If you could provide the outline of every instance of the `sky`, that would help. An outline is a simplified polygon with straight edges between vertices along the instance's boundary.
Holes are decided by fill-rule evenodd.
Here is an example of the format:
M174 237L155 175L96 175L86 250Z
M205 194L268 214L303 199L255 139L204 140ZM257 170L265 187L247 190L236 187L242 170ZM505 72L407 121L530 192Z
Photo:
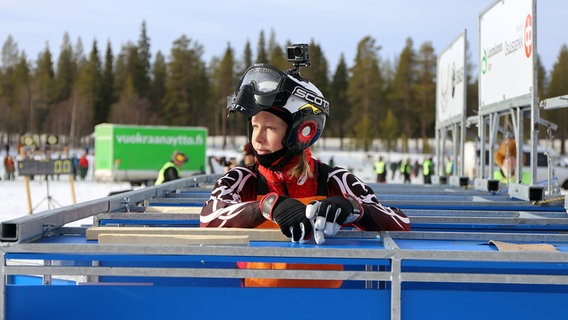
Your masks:
M495 0L315 0L311 1L227 0L192 1L180 0L84 0L80 1L72 0L0 0L0 40L3 45L10 34L21 51L25 51L30 60L35 61L38 54L48 46L56 61L64 34L68 33L74 45L80 37L86 54L90 51L94 39L98 41L98 50L104 52L108 40L115 55L119 52L121 47L128 42L136 43L140 35L142 22L145 21L153 55L159 50L167 57L174 41L184 35L203 46L205 50L203 58L208 63L213 56L220 57L229 45L236 51L237 59L241 59L245 43L249 41L255 55L260 30L264 30L266 37L274 30L277 43L309 43L312 39L320 45L333 73L342 53L348 66L353 64L358 42L366 36L372 36L382 48L378 54L384 59L393 60L400 54L408 37L413 38L415 51L426 41L430 41L438 54L448 47L457 36L466 28L471 50L471 56L476 66L478 58L478 15L493 4ZM550 72L562 45L568 43L568 19L564 16L568 10L568 0L537 0L537 49L546 70Z

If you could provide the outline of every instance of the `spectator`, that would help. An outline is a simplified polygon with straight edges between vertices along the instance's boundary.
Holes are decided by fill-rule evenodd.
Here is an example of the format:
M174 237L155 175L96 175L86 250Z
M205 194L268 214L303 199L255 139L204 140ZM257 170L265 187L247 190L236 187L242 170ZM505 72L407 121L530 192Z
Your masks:
M79 160L78 161L78 169L81 180L85 180L88 170L89 166L89 162L87 158L87 154L83 154Z
M75 180L77 179L78 167L79 166L78 164L79 160L76 155L77 154L73 154L71 159L72 163L72 171L73 179Z
M7 155L4 160L5 174L5 180L9 181L11 180L15 180L15 162L13 157Z
M424 182L424 184L432 184L431 179L433 168L432 158L429 158L425 159L422 165L422 170Z
M449 177L449 176L453 175L454 171L454 164L451 158L451 157L448 156L445 168L445 175Z
M248 166L252 166L255 162L255 157L254 150L250 142L246 144L245 144L243 148L242 153L243 159L242 157L241 165Z
M406 183L411 183L410 177L411 175L411 159L409 158L404 160L403 160L400 167L400 172L403 177L403 182Z
M180 178L181 174L181 168L184 164L188 162L188 157L183 153L176 150L172 155L170 160L169 160L164 164L159 172L158 177L154 185L159 185L165 182L172 181Z
M379 156L379 158L376 162L375 161L374 168L376 175L376 182L379 183L385 183L386 181L386 174L387 176L386 168L386 164L382 156Z

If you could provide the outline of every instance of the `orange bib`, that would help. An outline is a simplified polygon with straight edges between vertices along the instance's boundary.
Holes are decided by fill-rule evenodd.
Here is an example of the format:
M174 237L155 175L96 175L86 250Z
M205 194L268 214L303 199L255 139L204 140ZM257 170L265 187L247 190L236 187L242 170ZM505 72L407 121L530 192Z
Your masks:
M342 280L314 280L292 279L249 278L245 278L243 281L245 287L269 287L322 288L338 288L342 285ZM302 264L280 263L252 262L237 263L238 268L249 269L287 270L343 270L343 265L335 264ZM280 228L277 224L268 220L257 227L255 228ZM302 203L307 204L314 200L321 200L326 197L321 196L298 199Z

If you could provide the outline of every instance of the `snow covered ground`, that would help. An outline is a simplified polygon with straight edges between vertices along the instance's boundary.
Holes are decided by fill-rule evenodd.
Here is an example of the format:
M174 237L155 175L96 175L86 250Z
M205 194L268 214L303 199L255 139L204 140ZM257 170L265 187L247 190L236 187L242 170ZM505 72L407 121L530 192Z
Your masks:
M73 201L71 183L70 185L69 176L61 176L59 180L46 182L44 176L40 179L37 177L29 183L32 212L35 213L58 207L72 205ZM5 221L24 216L29 215L29 204L26 192L25 182L23 177L17 177L16 181L0 181L0 221ZM112 191L126 190L131 188L128 183L100 183L90 180L83 181L75 181L74 186L75 197L77 203L84 202L89 200L98 199L106 196ZM48 200L48 194L51 198L51 201Z
M52 180L46 181L45 177L37 177L29 182L31 203L28 203L24 177L16 177L16 181L5 181L2 167L0 173L2 177L0 181L0 222L22 217L30 214L29 205L31 205L32 212L36 213L57 207L72 205L73 201L71 183L68 175L63 175ZM360 151L314 151L314 156L325 162L329 162L332 157L335 165L347 168L363 180L369 182L375 181L375 175L373 171L373 164L381 154L387 162L394 161L399 161L403 158L410 158L412 162L417 161L422 162L424 155L418 154L383 153L372 152L368 153ZM76 201L78 203L105 197L111 192L129 190L133 188L128 183L106 182L95 182L93 178L93 168L90 167L86 180L82 181L79 179L73 182ZM222 151L213 149L208 151L208 154L216 154L239 157L238 151ZM387 182L401 183L401 178L397 171L393 180L389 169L388 173ZM412 177L412 184L423 184L420 174L418 178ZM91 223L89 218L71 224L76 225ZM48 195L54 201L48 201ZM0 153L2 160L4 154ZM92 157L90 163L93 164Z
M72 205L73 201L71 183L68 175L51 178L47 181L45 177L36 176L29 184L31 203L28 202L24 177L18 175L15 181L4 181L4 172L2 167L0 171L2 179L0 183L0 221L5 221L25 216L30 214L29 205L32 209L32 213L36 213L57 207ZM369 154L359 151L348 152L328 151L320 151L313 154L323 161L327 162L333 157L336 165L348 168L363 180L368 181L374 181L373 164L378 156L374 154ZM77 177L73 184L76 201L78 203L101 198L107 196L110 192L128 190L132 188L128 183L104 182L95 182L92 175L94 169L90 168L86 179L82 181ZM394 162L401 158L401 154L394 154L390 156ZM414 179L413 183L422 183L422 178ZM417 160L421 161L422 157L414 156ZM394 181L400 182L397 174ZM211 150L207 153L215 154L215 150ZM48 202L48 195L53 200ZM234 155L238 157L238 153L234 151ZM388 182L392 181L389 174ZM384 155L387 160L390 155ZM217 153L223 154L222 150ZM3 152L0 157L4 158ZM90 163L93 164L92 157Z

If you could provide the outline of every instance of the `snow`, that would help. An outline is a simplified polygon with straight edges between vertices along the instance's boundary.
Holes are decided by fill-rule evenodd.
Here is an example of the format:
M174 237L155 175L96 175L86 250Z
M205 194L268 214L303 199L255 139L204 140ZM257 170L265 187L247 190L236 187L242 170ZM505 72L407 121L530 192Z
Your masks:
M75 194L76 203L102 198L113 192L133 189L128 182L95 182L93 176L93 167L90 166L87 177L83 182L78 176L72 187L69 175L50 178L46 181L45 177L36 176L29 184L31 203L29 204L26 194L26 185L24 177L16 175L16 180L10 181L4 180L4 169L0 169L2 180L0 180L0 201L2 210L0 212L0 222L10 220L24 216L29 215L29 205L30 205L34 214L46 210L73 204L73 190ZM411 154L352 151L342 151L333 150L329 151L313 151L313 156L327 163L333 157L335 165L347 168L365 182L375 182L375 175L373 169L374 163L381 154L387 162L394 161L399 161L403 158L411 158L412 163L416 160L421 163L425 156L421 154ZM228 153L222 150L210 149L207 154L215 154L239 157L239 152ZM389 168L387 178L387 183L401 183L400 174L396 173L393 180ZM93 220L89 218L74 222L70 225L90 224ZM423 184L422 177L412 177L412 184ZM4 153L0 153L0 158L4 159ZM92 155L89 162L92 166L93 160ZM48 202L48 195L53 200Z
M17 175L15 180L9 181L4 180L4 167L0 169L2 180L0 180L0 201L2 210L0 212L0 221L6 221L25 216L30 214L29 206L31 206L33 214L47 210L74 204L73 199L73 191L77 203L103 198L113 192L133 189L128 182L96 182L93 177L93 169L91 165L84 181L80 180L78 175L72 186L69 175L50 177L47 181L45 176L37 176L29 180L29 185L31 204L27 201L25 177ZM359 151L349 151L345 152L333 151L314 152L314 156L327 163L333 156L335 164L349 169L364 181L374 181L373 163L377 160L378 155L374 153L366 153ZM384 154L386 160L396 161L401 158L401 154ZM214 149L208 151L208 154L215 154L226 155L228 152ZM91 223L91 219L86 219L70 224L75 225ZM421 161L423 157L413 156L411 158ZM422 183L422 179L415 179L414 183ZM0 158L4 159L5 153L0 153ZM394 181L400 182L397 174ZM238 153L234 152L233 156L239 157ZM94 159L90 156L90 165ZM389 175L387 182L392 182ZM49 196L52 201L47 200Z
M29 206L31 205L33 214L43 211L73 204L73 190L75 194L76 203L84 202L90 200L102 198L106 196L113 191L132 189L128 183L102 183L96 182L90 179L83 181L75 181L73 189L68 174L62 175L58 179L46 181L44 177L37 177L29 181L29 189L31 204L28 200L26 193L26 185L24 177L17 177L15 181L0 181L0 203L2 203L2 209L0 212L0 221L4 221L29 215Z
M70 175L64 175L49 177L47 180L45 176L35 176L33 180L29 179L29 191L30 199L28 201L25 177L16 175L16 179L9 181L5 180L4 170L3 165L0 171L2 180L0 180L0 202L1 206L0 217L1 222L52 209L101 198L107 196L110 192L128 190L132 189L129 183L123 182L113 182L109 183L95 182L92 175L93 171L92 165L93 161L92 155L89 158L91 166L85 180L81 180L78 175L72 184ZM4 159L6 153L2 152L0 158ZM75 195L75 203L73 200L73 192ZM79 224L84 223L81 221L76 223Z

